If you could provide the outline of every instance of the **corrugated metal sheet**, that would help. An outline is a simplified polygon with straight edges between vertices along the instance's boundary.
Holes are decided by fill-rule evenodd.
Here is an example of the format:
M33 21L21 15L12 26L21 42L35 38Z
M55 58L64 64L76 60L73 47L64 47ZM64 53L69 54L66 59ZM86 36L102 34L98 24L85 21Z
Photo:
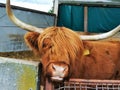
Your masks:
M28 49L25 44L24 42L24 38L23 37L26 32L27 31L22 30L14 25L9 19L6 13L5 6L6 5L0 4L0 27L1 31L0 36L0 52L4 52L19 51L28 50ZM28 9L26 9L18 7L12 7L14 8L13 10L15 14L18 18L24 22L25 22L32 25L43 28L50 26L53 26L54 25L55 15L42 12Z

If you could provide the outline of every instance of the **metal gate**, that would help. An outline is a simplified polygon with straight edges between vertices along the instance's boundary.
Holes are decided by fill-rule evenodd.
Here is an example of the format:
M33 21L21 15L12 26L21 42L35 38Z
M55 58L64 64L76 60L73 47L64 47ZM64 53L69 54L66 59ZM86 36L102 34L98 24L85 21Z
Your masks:
M67 82L57 84L59 83L57 83L53 84L48 82L47 80L46 82L46 86L45 90L120 90L120 80L93 80L79 79L71 79Z

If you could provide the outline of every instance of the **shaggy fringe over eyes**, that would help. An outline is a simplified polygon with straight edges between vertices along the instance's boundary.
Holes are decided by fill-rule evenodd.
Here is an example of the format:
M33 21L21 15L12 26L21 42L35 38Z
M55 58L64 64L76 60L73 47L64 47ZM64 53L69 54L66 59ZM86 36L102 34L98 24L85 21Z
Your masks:
M41 51L42 49L43 42L45 38L50 38L50 40L52 41L53 47L52 45L52 49L56 54L60 54L60 52L62 56L63 55L67 53L70 57L71 59L75 59L77 54L80 53L78 54L82 54L83 52L83 44L79 37L76 33L69 29L64 27L48 27L50 28L46 28L44 32L42 33L38 39L38 42L40 46L39 47L40 52L43 52Z

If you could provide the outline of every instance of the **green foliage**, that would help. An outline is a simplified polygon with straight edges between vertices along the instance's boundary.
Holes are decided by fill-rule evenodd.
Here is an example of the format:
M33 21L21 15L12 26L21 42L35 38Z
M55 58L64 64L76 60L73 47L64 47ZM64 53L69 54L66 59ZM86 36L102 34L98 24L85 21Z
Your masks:
M47 12L49 13L53 13L54 12L53 7Z

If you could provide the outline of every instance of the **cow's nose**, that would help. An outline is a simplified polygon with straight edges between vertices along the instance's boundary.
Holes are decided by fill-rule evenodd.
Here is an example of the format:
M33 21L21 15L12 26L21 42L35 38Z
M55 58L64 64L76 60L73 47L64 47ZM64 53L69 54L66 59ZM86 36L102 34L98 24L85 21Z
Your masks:
M54 81L61 81L68 76L68 74L69 68L67 64L62 63L60 64L52 63L49 65L49 69L50 67L51 69L50 73L51 71L51 77L50 78Z
M53 75L57 75L63 77L64 75L68 70L68 66L64 65L60 65L52 64L52 68L54 72L53 71Z

